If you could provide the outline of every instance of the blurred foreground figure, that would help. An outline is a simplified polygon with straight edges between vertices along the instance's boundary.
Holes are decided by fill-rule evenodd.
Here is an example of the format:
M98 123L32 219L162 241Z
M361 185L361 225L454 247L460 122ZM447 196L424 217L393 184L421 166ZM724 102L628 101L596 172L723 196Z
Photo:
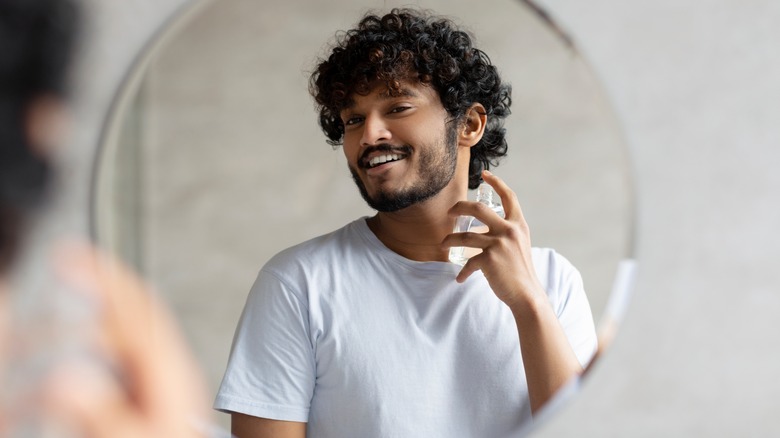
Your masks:
M35 279L53 277L42 290L21 287L13 280L26 234L44 200L51 175L49 157L52 147L61 141L59 127L64 111L67 66L72 55L78 20L78 6L71 0L0 0L0 437L82 436L91 437L186 437L205 436L197 421L205 420L208 411L199 374L168 314L135 276L115 261L84 244L73 243L52 245L55 255L52 262L34 266Z

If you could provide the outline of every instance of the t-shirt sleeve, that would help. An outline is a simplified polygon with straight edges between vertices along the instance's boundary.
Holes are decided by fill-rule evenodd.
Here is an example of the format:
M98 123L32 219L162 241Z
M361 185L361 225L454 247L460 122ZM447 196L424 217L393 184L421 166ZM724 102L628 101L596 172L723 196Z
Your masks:
M555 284L556 293L553 302L558 318L580 363L584 368L590 361L597 350L597 338L592 313L580 273L568 260L559 254L552 252L549 256L555 259L551 261L551 274L556 277L551 282Z
M262 269L250 292L235 334L226 371L216 397L214 408L224 412L236 412L263 418L290 421L307 422L316 376L313 348L310 336L307 301L305 296L296 291L272 273Z

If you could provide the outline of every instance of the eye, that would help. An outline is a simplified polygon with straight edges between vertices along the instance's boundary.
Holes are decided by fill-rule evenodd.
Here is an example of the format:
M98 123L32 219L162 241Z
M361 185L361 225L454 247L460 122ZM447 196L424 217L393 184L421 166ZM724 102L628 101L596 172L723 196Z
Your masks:
M351 126L359 123L363 121L363 117L359 116L354 116L346 118L342 123L346 126Z
M401 105L402 106L397 106L392 108L392 109L388 112L392 114L399 113L403 112L412 108L411 106L407 106Z

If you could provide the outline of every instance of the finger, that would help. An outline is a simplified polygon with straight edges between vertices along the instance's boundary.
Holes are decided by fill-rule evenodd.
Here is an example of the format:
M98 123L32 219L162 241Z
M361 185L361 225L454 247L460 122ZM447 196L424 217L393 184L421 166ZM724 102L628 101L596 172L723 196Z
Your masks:
M445 237L441 244L444 249L455 247L465 247L486 249L492 242L493 238L482 233L465 232L463 233L453 233Z
M463 267L456 277L456 281L459 283L463 283L475 272L481 269L480 261L481 261L480 255L475 255L470 258Z
M495 211L488 206L480 202L468 201L459 201L447 212L451 216L473 216L486 225L491 229L493 229L500 226L503 220Z
M525 223L525 220L516 194L502 179L488 171L484 170L482 173L483 179L486 182L494 189L501 199L504 210L506 220L519 220Z

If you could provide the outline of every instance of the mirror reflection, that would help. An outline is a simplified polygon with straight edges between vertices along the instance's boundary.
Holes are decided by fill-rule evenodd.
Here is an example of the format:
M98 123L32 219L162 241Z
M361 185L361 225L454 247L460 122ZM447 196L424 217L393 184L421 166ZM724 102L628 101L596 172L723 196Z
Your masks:
M374 187L368 170L360 167L355 145L377 143L368 137L369 115L389 113L378 108L391 100L378 97L387 90L372 87L346 107L349 124L342 147L331 148L317 123L318 111L308 92L309 75L322 57L327 56L336 31L350 29L369 7L389 9L394 2L343 1L276 4L272 11L255 1L209 2L189 12L140 65L125 90L108 127L96 181L95 228L98 240L130 259L171 304L205 370L214 394L222 379L237 321L259 269L281 250L349 224L362 224L357 232L404 262L429 260L390 239L392 230L357 218L376 216L357 191L348 167L351 163L370 195ZM535 247L553 248L571 262L582 275L595 322L601 320L620 261L630 257L633 202L625 150L615 118L594 75L575 48L526 4L507 0L476 10L467 2L424 1L414 3L446 16L475 36L475 46L486 52L503 80L512 86L511 114L504 122L509 152L493 170L517 196ZM482 133L489 115L478 107L468 106L460 126ZM398 107L427 108L441 103L413 82L408 87L419 100ZM415 148L383 155L400 155L398 163L385 165L392 171L418 165ZM336 256L329 263L336 273L357 265ZM455 198L464 190L462 181L443 190ZM451 281L460 270L439 261ZM379 118L384 130L397 121ZM479 272L467 281L487 281ZM352 322L373 314L357 312ZM456 178L467 179L466 172L456 170Z

